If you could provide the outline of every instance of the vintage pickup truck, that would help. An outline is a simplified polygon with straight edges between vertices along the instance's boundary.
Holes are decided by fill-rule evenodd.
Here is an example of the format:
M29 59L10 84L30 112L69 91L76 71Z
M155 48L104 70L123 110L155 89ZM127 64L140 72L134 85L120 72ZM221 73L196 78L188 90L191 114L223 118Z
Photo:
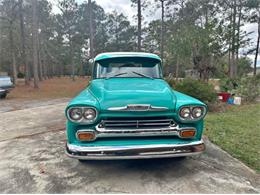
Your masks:
M207 106L199 100L176 91L170 87L164 79L162 74L161 59L157 55L149 53L133 52L112 52L97 55L93 61L93 71L92 80L87 88L85 89L69 103L66 109L67 124L66 125L67 135L66 152L68 156L81 160L100 159L128 159L151 158L176 157L199 154L205 150L205 146L202 139L203 123L203 119L207 112Z
M14 84L12 83L12 79L10 77L6 76L0 76L0 97L1 99L6 98L7 94L11 91L10 90L14 88Z

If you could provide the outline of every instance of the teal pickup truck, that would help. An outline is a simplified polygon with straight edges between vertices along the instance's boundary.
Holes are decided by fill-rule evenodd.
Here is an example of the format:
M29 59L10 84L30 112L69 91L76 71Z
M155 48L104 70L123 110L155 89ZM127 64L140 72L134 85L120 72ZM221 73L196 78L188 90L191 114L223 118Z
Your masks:
M93 72L91 84L69 103L65 111L67 119L66 129L67 133L66 153L70 157L82 160L130 159L153 158L175 157L199 154L205 150L205 146L202 139L203 123L203 119L207 112L207 106L199 100L176 91L170 87L163 78L162 72L161 59L157 55L149 53L133 52L114 52L110 53L104 53L97 55L93 61Z

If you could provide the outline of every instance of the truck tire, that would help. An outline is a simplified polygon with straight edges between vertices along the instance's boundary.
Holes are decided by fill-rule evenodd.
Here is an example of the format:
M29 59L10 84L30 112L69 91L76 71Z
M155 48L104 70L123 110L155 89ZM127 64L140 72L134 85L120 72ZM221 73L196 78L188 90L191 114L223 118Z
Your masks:
M0 97L2 99L6 98L7 94L6 92L4 95L3 93Z

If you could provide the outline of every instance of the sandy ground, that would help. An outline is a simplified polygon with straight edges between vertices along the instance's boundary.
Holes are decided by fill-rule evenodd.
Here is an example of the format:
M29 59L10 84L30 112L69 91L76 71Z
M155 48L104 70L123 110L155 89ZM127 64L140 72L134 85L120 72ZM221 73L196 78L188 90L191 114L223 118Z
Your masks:
M11 108L16 103L10 104L0 103L0 154L1 158L0 163L0 192L5 193L120 193L229 193L260 193L260 175L255 172L216 146L211 143L206 139L206 144L207 148L206 152L199 156L182 159L163 159L112 161L90 161L83 163L67 157L64 152L65 138L65 124L64 109L67 103L67 99L50 101L46 104L35 102L31 104L20 104L19 110Z
M29 108L40 107L42 106L53 105L61 103L67 102L71 99L69 98L61 98L57 99L53 99L29 100L24 99L19 100L13 99L0 99L0 113L12 111L24 109Z

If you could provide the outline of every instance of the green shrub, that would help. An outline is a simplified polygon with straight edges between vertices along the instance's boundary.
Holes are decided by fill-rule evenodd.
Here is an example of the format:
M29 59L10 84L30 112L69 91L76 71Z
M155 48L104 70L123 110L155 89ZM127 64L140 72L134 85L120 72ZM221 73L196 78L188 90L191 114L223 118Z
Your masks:
M175 79L167 78L165 78L165 79L172 88L174 88L176 84L176 83Z
M239 85L237 89L235 94L240 95L244 100L248 102L255 101L256 99L260 94L260 76L255 76L257 77L247 77L241 78L240 82L239 80Z
M236 79L227 78L225 79L221 79L220 84L220 88L221 92L226 92L233 93L233 91L237 89L239 81L240 80Z
M206 103L215 102L217 98L216 99L217 95L214 89L213 85L197 80L191 79L185 79L176 83L174 89L180 92L184 93L200 100Z
M258 74L254 77L259 81L260 81L260 74Z
M24 74L20 72L17 74L18 79L19 78L24 78Z

